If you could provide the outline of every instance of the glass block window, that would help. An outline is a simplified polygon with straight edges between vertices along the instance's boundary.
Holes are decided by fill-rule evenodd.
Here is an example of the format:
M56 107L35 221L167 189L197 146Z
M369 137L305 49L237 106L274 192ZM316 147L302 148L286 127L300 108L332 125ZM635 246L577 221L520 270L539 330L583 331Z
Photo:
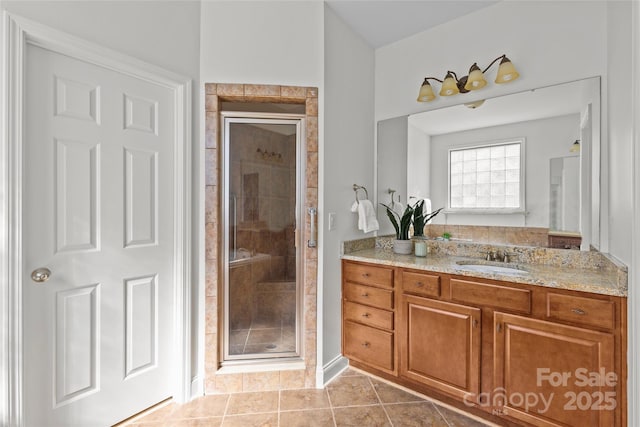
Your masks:
M460 209L471 209L508 210L523 209L522 166L521 156L523 151L523 140L517 140L503 143L449 150L449 208L453 210Z

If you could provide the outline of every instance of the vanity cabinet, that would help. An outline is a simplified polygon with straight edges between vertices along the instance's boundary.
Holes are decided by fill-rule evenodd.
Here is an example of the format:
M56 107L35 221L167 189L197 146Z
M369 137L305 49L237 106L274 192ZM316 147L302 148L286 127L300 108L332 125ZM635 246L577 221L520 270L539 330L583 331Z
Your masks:
M499 399L498 411L508 416L539 426L615 426L614 411L619 401L615 386L619 380L615 373L615 340L612 334L502 313L494 313L494 382L495 390L502 389L506 399Z
M343 324L342 346L344 355L349 358L384 372L396 374L396 363L394 294L394 272L392 268L386 268L372 265L355 263L343 263L343 302L342 306Z
M445 401L458 407L508 425L543 426L626 426L626 298L406 268L343 260L343 353L355 366L402 385Z
M402 298L402 312L400 329L400 375L407 378L427 385L460 398L470 397L473 401L479 392L480 380L480 365L481 335L480 330L481 310L477 308L434 300L405 294Z

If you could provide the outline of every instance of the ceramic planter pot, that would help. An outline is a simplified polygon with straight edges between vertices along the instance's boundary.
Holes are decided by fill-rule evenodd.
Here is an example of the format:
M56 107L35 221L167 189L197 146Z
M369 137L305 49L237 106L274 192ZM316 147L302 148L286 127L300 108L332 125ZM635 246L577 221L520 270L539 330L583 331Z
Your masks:
M411 254L413 249L413 241L411 240L395 240L393 249L394 253L399 254Z

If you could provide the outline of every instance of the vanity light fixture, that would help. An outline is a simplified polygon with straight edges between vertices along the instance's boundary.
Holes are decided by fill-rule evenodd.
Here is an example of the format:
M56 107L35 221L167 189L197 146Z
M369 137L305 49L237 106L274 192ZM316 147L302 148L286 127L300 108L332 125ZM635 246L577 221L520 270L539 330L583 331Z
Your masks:
M576 139L571 146L569 151L572 153L580 152L580 140L578 139Z
M470 68L468 76L457 77L456 73L452 71L448 71L443 81L434 77L425 77L420 89L417 102L428 102L434 100L436 96L430 83L429 80L435 80L442 83L439 96L450 96L458 94L480 89L487 85L484 75L498 60L501 60L495 81L497 84L507 83L516 80L519 76L519 74L510 60L504 55L493 60L483 71L475 62Z

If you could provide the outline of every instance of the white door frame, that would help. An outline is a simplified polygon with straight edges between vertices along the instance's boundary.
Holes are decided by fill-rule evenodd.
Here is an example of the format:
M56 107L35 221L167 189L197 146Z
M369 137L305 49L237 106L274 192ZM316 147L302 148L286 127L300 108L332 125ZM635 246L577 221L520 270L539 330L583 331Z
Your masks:
M2 92L5 96L0 111L0 235L0 382L0 425L22 426L23 420L23 370L22 279L22 225L21 217L22 195L22 154L23 150L25 51L28 44L36 46L162 86L174 91L175 96L174 201L174 260L175 264L174 281L174 352L173 359L175 375L172 379L172 395L177 402L189 400L191 387L191 285L191 164L192 139L191 134L192 113L191 108L192 84L190 79L112 50L102 47L4 11L2 16L3 44Z

